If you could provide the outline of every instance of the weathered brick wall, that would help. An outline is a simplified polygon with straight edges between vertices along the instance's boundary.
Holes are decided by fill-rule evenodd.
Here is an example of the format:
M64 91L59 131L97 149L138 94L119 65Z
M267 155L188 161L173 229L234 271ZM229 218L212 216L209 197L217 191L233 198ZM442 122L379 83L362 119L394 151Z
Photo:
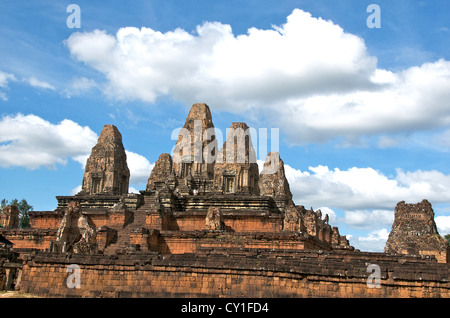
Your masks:
M283 222L282 216L263 216L259 213L246 213L248 214L230 215L226 214L222 215L226 230L236 232L278 232L282 230ZM174 213L170 216L165 216L162 218L155 214L148 214L146 220L146 224L150 227L158 229L169 230L192 231L205 229L206 210L205 212Z
M441 251L437 250L419 250L419 255L427 255L434 256L437 260L438 262L443 263L449 263L450 265L450 246L448 246L446 250ZM404 254L408 254L408 252L407 250L403 250L402 253Z
M34 229L57 229L61 222L63 215L62 211L31 211L29 215L30 215L30 227Z
M39 249L44 250L49 248L51 241L56 241L56 230L48 229L32 229L28 228L26 229L4 229L0 230L0 233L6 238L13 243L14 243L13 248L16 249Z
M113 212L106 210L91 212L93 211L86 211L87 215L91 218L96 227L107 226L122 226L128 222L129 222L132 216L131 212L124 210L120 210ZM30 228L37 229L58 229L61 223L63 215L62 211L41 211L37 212L30 212Z
M87 214L92 221L96 227L108 226L109 227L122 227L126 224L130 222L132 218L132 212L125 210L121 210L114 212L107 211L103 210L105 211L100 211L96 213L88 212Z
M448 280L449 267L445 264L408 257L397 257L374 254L354 255L335 252L292 252L278 253L271 255L270 251L240 250L232 250L228 249L212 251L206 249L196 254L174 255L163 257L154 254L134 255L98 256L60 255L40 252L24 265L20 290L48 296L115 297L274 297L450 297L450 288ZM368 259L381 267L381 281L380 288L368 288L367 283L368 274L366 270ZM78 264L80 271L80 288L68 288L66 282L70 274L67 269L70 264Z
M147 234L135 235L131 243L140 245L142 250L147 250L157 251L163 254L173 254L196 253L198 249L207 248L246 248L273 249L282 250L286 249L295 250L314 249L331 250L330 246L311 237L301 236L288 232L269 233L263 232L245 233L241 233L214 231L195 231L179 233L175 231L158 231L154 230Z

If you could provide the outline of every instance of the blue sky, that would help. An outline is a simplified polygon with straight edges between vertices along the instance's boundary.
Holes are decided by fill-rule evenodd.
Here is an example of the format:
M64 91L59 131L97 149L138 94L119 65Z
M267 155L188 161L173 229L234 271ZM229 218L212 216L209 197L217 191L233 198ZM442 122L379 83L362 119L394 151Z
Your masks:
M225 132L232 121L244 121L251 127L280 129L280 154L284 161L296 204L329 212L331 224L339 226L341 234L349 235L351 244L363 250L382 250L393 220L394 205L402 199L412 204L427 198L433 205L439 230L442 235L450 232L450 53L450 7L447 0L422 1L410 0L384 1L332 0L285 1L196 1L75 1L0 2L0 198L25 198L37 210L53 210L56 206L55 195L71 195L81 183L85 159L105 124L115 124L121 132L132 172L131 185L134 190L143 190L153 165L161 152L170 152L174 144L171 135L173 130L182 126L190 106L196 102L206 102L211 107L215 127ZM81 8L81 28L68 28L66 7L73 2ZM381 28L368 28L366 21L371 13L365 10L372 3L380 7Z

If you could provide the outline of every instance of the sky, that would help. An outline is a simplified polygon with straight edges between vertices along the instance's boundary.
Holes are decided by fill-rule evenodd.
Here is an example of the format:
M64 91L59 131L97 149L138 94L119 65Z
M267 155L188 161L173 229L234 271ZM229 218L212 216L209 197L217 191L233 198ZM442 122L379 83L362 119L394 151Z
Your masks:
M394 209L398 202L416 203L426 199L431 202L440 235L450 233L450 8L447 0L418 1L414 0L322 0L272 1L264 0L192 1L41 1L0 2L0 197L8 200L25 198L35 211L54 210L57 205L55 196L75 194L80 188L85 163L104 125L113 123L121 132L131 174L130 192L143 190L155 162L161 153L170 153L175 143L173 132L182 126L192 104L204 101L211 108L215 128L224 134L232 122L245 122L257 131L267 129L270 139L265 150L262 136L255 136L259 164L263 162L273 140L277 140L295 203L329 214L331 223L350 239L350 244L364 251L382 251L394 219ZM273 129L279 132L278 136L270 134Z

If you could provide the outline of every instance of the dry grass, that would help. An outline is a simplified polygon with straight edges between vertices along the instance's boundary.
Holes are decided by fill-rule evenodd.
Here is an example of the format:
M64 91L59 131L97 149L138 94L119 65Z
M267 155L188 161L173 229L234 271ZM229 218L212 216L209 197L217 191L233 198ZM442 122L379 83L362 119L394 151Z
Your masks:
M16 291L0 291L0 298L39 298L39 296L37 295L25 293L23 293Z

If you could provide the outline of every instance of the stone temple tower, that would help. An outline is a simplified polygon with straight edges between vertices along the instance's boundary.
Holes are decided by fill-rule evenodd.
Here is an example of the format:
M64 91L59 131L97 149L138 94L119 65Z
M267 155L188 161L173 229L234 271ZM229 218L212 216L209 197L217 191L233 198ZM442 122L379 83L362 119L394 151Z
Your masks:
M93 195L97 194L116 195L122 195L128 193L130 173L127 163L126 153L122 141L122 137L118 129L113 125L105 125L101 133L97 143L93 148L90 156L87 161L83 178L82 189L77 195Z
M413 204L402 201L398 203L395 209L395 219L392 228L385 246L385 252L391 254L428 255L434 255L438 262L446 263L450 263L450 247L446 240L439 235L434 218L434 212L430 202L423 200L420 203Z
M210 110L208 105L204 103L196 103L191 108L184 125L178 136L173 155L174 164L173 169L177 177L183 179L190 176L195 176L212 179L214 171L213 167L215 158L208 152L208 148L214 151L216 144L214 127Z
M223 193L242 193L259 195L259 188L258 184L259 178L259 171L256 159L256 154L253 147L249 128L245 123L239 122L232 123L228 132L226 140L223 145L218 154L214 168L214 188L216 192Z
M178 135L177 141L173 150L173 160L172 171L177 183L177 188L180 193L187 194L196 191L203 193L209 192L212 186L214 175L214 161L217 154L217 142L211 112L209 106L204 103L196 103L191 108L184 125Z

